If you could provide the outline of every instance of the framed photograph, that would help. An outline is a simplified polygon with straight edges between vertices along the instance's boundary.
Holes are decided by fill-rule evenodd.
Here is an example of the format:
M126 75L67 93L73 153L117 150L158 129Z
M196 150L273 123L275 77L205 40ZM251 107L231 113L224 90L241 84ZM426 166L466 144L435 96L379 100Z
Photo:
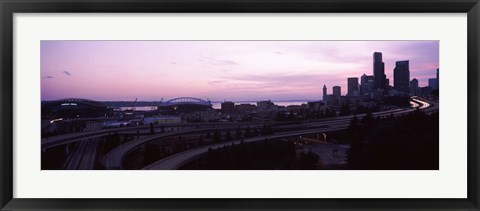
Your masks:
M162 1L38 1L1 1L1 4L1 135L1 210L49 210L58 209L109 210L125 209L138 210L216 210L304 210L308 209L335 210L383 209L388 210L479 210L478 141L479 0L455 1L322 1Z

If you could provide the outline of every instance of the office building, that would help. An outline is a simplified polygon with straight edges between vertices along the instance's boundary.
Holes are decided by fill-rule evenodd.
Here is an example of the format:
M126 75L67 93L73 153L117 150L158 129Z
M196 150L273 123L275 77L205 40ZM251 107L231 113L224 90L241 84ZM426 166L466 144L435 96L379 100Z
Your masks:
M409 93L410 80L409 61L407 60L405 61L397 61L394 70L394 88L398 91L405 93Z
M364 73L361 77L360 94L363 95L369 95L373 94L374 90L374 76L368 76L365 74Z
M347 78L348 86L348 91L347 95L350 96L358 96L359 92L359 86L358 79L357 77Z
M234 111L235 109L235 105L234 103L229 101L224 101L226 102L222 102L221 105L221 110L224 112L230 111Z
M341 95L341 87L339 86L334 86L333 89L333 95L336 97L340 97Z
M432 91L438 89L438 83L436 78L431 78L429 79L428 80L428 88L429 86Z
M410 93L414 95L418 95L416 96L420 95L419 87L418 82L419 81L415 78L411 80L410 83Z
M240 112L247 111L253 111L257 109L257 107L255 105L251 104L242 104L238 105L235 105L235 109L238 111L242 111Z
M377 89L385 89L385 81L386 77L384 69L385 65L382 58L382 53L380 52L374 52L373 57L373 64L374 84L374 88Z

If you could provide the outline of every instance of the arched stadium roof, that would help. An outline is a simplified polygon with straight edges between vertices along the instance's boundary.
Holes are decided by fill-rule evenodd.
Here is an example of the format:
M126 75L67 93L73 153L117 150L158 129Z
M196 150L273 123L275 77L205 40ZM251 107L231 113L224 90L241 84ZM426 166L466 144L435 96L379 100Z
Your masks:
M167 101L160 104L160 106L166 106L183 105L193 105L208 106L212 106L212 104L208 101L199 98L189 97L178 97L180 98L175 98Z

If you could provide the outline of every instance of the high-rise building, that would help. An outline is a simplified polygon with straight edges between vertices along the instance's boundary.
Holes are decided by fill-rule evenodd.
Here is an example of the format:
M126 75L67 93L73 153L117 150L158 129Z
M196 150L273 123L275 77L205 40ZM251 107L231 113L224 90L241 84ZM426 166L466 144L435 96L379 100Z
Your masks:
M436 73L437 85L437 89L439 89L439 69L438 67Z
M405 61L397 61L394 70L394 88L399 91L405 93L409 93L410 80L409 61L407 60Z
M359 87L358 78L356 77L352 77L347 79L348 83L348 91L347 95L350 96L358 96L359 94Z
M373 66L374 84L374 88L377 89L385 89L385 81L386 77L384 69L385 64L384 63L382 59L382 53L380 52L374 52L373 57Z
M429 86L432 91L438 89L438 82L436 78L431 78L429 79L428 80L428 88Z
M369 95L373 94L374 90L374 76L368 76L365 74L364 73L361 77L360 94L363 95Z
M333 89L333 95L337 97L340 97L341 95L341 87L339 86L334 86Z
M326 85L324 85L323 90L323 100L325 100L325 98L327 95L327 89Z
M411 80L410 83L410 93L414 95L418 95L420 94L419 89L418 80L415 78Z

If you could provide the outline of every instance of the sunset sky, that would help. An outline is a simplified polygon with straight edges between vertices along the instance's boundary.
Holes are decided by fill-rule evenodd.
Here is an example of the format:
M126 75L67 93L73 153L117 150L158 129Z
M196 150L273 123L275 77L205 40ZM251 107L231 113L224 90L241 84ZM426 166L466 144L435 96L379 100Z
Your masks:
M84 98L103 101L120 100L133 101L136 97L140 101L159 100L163 98L166 100L178 97L195 97L217 101L230 100L234 101L243 100L322 100L322 88L325 83L328 89L328 93L332 93L332 86L342 86L342 95L347 93L347 77L359 77L364 74L373 75L373 55L375 51L382 52L385 65L385 73L393 86L393 72L395 61L410 60L410 79L417 78L420 86L428 86L428 78L434 78L439 64L439 41L434 41L41 41L41 100L52 100L64 98Z

